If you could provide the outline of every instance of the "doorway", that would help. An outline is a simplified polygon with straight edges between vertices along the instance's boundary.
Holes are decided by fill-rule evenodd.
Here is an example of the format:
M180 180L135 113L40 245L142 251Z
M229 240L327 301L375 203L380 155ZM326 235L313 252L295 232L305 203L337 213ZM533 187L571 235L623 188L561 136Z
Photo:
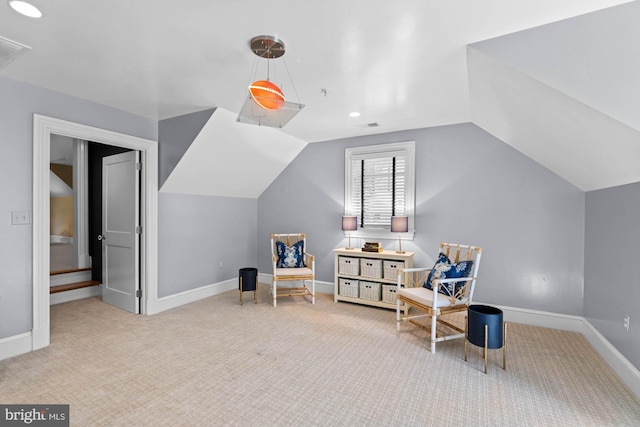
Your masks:
M49 346L50 338L49 251L50 233L49 214L50 208L49 193L50 189L49 172L51 135L56 134L139 151L142 168L141 179L141 219L143 230L140 247L141 259L140 280L142 293L141 302L141 314L153 314L157 312L157 186L158 150L157 142L93 127L34 114L33 161L33 311L32 350Z

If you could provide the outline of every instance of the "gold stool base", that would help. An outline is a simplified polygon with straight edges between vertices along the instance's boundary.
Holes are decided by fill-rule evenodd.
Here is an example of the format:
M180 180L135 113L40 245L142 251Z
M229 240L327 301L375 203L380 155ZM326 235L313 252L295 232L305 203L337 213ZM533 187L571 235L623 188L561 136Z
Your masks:
M488 325L485 325L485 344L483 348L484 373L487 374L488 372ZM502 369L506 371L507 345L507 322L503 322L503 347L502 345L503 353L503 364ZM466 329L465 332L464 357L466 363L468 359L468 344L469 342L466 338ZM465 330L466 328L466 317L465 319Z

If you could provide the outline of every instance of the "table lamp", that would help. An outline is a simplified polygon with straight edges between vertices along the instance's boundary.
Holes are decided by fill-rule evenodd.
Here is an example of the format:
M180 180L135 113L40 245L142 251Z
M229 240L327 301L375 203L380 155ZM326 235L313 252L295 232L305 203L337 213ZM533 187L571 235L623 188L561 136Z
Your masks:
M349 243L347 248L345 249L351 250L355 249L351 247L350 242L350 232L353 231L357 230L357 217L355 216L348 216L344 215L346 216L342 216L342 230L347 231L348 233Z
M400 234L398 234L399 242L399 250L396 251L396 253L406 253L402 250L401 243L401 233L408 232L408 216L391 216L391 232L396 232Z

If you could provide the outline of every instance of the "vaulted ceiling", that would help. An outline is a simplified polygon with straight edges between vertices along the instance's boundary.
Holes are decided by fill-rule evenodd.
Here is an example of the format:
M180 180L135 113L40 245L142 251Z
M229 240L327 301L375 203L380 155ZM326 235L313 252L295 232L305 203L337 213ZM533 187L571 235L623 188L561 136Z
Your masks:
M640 56L639 30L640 2L605 0L491 0L483 1L465 0L347 1L329 0L313 3L278 0L266 3L255 0L235 1L184 0L179 2L72 0L33 0L45 16L36 20L17 15L4 3L0 4L0 36L28 45L32 49L1 69L0 75L51 89L158 120L216 107L225 112L211 118L249 128L232 120L241 108L257 60L247 46L252 37L262 34L276 35L286 43L285 62L292 81L281 71L278 78L286 96L307 106L280 131L302 143L472 121L586 191L640 180L639 122ZM360 111L360 118L348 117L350 111Z

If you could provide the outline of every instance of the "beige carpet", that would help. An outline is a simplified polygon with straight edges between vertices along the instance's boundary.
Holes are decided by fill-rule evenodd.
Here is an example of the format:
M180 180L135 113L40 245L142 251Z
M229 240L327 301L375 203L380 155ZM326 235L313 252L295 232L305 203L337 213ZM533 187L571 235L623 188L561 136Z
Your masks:
M51 307L52 343L49 348L0 362L0 403L70 403L71 426L213 426L220 425L265 426L309 425L326 426L365 426L461 425L502 426L640 426L640 403L580 334L514 324L509 324L509 351L507 371L501 370L501 350L492 350L488 375L484 375L480 349L473 346L469 363L463 361L463 340L440 343L436 354L429 353L424 331L395 332L394 311L344 303L335 304L329 295L319 295L315 307L300 297L280 298L277 309L271 306L267 286L261 285L258 305L248 301L253 294L245 292L245 305L240 307L235 290L154 316L135 316L90 298Z

